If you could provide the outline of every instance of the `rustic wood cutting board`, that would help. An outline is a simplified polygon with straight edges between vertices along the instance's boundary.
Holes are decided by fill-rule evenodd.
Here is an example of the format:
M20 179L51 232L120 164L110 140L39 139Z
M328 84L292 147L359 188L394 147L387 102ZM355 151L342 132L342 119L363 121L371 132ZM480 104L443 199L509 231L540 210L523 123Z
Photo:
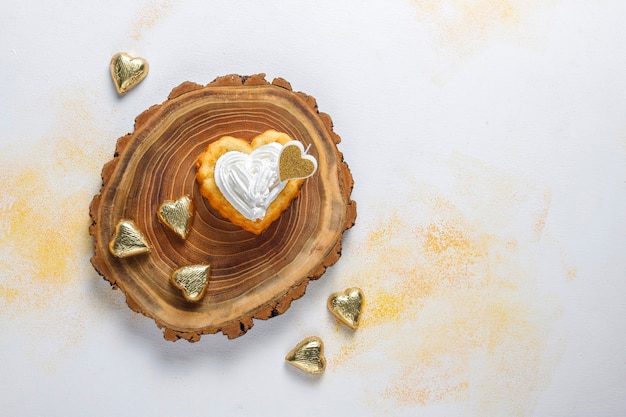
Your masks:
M118 140L114 158L103 167L101 192L91 201L90 212L93 221L90 231L96 244L92 264L102 276L125 293L128 307L155 320L167 340L185 339L196 342L202 334L222 332L231 339L240 336L253 326L253 319L267 319L285 312L293 301L303 295L310 280L318 278L340 258L343 233L355 223L356 203L350 199L354 179L337 146L341 138L333 132L331 117L318 111L315 99L301 92L294 92L286 80L276 79L270 83L261 74L248 77L233 75L218 78L207 86L186 82L175 88L164 103L151 107L136 118L134 131ZM318 173L306 180L299 195L281 217L259 236L247 232L220 216L200 193L195 178L195 160L209 143L227 135L249 140L268 129L281 131L312 145L309 153L319 161ZM123 259L116 258L109 252L108 245L119 219L132 219L153 246L151 253ZM192 229L184 241L164 227L157 219L156 212L162 201L177 199L183 195L190 195L196 208ZM210 263L211 275L205 297L199 302L188 302L168 280L172 271L184 265Z

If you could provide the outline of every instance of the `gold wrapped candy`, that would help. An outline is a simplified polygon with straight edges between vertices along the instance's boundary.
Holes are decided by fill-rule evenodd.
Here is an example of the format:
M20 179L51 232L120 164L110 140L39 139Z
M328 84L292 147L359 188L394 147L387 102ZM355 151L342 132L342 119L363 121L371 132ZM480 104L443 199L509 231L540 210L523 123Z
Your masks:
M110 63L110 70L116 90L120 94L124 94L129 91L142 81L147 76L149 68L147 61L142 58L132 56L123 52L122 53L118 53L113 56Z
M151 247L135 223L132 220L124 219L118 222L113 236L109 243L109 249L112 254L119 258L124 258L141 254L148 253L151 251Z
M168 200L161 204L157 212L157 216L161 223L170 229L180 237L186 239L191 229L194 213L194 203L188 195L185 195L174 201Z
M173 284L181 290L186 300L194 302L201 300L205 293L208 284L210 271L210 265L195 265L185 266L174 271L171 276L170 279Z
M343 323L355 330L358 328L361 312L362 305L364 300L362 292L359 288L354 287L346 290L342 293L333 293L328 299L327 306L329 311L338 319Z
M294 366L299 369L312 374L319 374L325 371L326 361L324 355L324 348L322 340L316 336L312 336L306 338L295 346L286 356L285 359L289 364Z

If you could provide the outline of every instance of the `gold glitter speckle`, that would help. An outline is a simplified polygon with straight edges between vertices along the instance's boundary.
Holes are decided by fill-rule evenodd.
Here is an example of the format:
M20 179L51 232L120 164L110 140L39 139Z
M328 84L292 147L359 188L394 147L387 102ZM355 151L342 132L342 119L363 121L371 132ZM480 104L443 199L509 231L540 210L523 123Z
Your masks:
M291 141L284 145L281 151L279 159L279 166L280 180L283 181L290 179L300 179L308 177L314 174L317 168L317 162L311 155L303 155L304 149L301 143L296 141Z
M534 45L550 27L544 21L550 18L547 11L558 0L413 0L420 38L426 40L427 44L422 50L424 54L433 53L437 54L437 59L429 60L435 68L431 68L434 82L442 83L455 71L471 57L483 51L494 42L513 42L517 44L523 43Z
M327 360L336 368L344 367L367 374L388 374L383 387L367 388L381 399L379 407L424 406L447 403L465 403L475 410L475 415L488 415L505 406L513 417L528 415L557 360L560 350L554 349L549 335L561 309L555 298L538 290L533 261L541 249L533 246L546 232L536 235L537 214L545 219L550 200L546 192L470 161L456 161L453 167L482 185L481 195L467 196L464 192L465 184L460 180L458 193L465 201L461 207L451 198L441 198L433 192L421 191L406 197L419 202L420 218L402 217L398 211L388 208L370 228L367 240L356 249L355 257L363 260L342 280L344 285L359 285L367 296L367 311L349 345L339 349ZM510 204L509 192L517 193L522 211L500 210L499 197ZM493 202L493 206L482 204L482 198ZM511 231L526 228L524 232L517 235ZM567 279L568 271L563 271L563 282Z
M132 25L132 38L137 41L143 37L144 32L151 29L168 14L171 12L173 2L166 0L151 0L137 13Z
M90 222L87 207L93 195L104 156L104 151L89 139L100 136L93 127L93 115L89 110L93 95L74 89L71 98L62 100L59 112L59 123L51 128L49 134L27 148L20 144L6 147L0 159L0 166L4 175L0 176L0 187L3 191L0 195L0 234L3 244L0 250L0 278L5 300L11 303L10 312L31 312L44 311L67 291L69 287L74 287L84 270L92 271L87 260L92 249L92 243L87 232ZM85 179L90 171L93 175L93 185Z

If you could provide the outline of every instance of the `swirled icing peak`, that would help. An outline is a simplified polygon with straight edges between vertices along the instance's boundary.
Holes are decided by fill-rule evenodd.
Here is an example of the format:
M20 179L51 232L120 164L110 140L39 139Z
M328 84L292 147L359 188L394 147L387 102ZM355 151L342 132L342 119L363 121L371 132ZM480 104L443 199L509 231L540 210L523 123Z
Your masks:
M230 204L246 218L253 221L264 217L269 206L283 189L287 182L279 180L279 158L283 145L274 142L262 146L247 154L237 151L228 151L217 160L214 173L215 182L221 192Z

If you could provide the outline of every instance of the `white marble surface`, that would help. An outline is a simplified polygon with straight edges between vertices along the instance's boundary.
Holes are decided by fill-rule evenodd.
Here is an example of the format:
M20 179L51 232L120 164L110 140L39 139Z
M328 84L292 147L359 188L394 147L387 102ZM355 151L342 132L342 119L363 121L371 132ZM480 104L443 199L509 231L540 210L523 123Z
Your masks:
M215 1L67 1L63 3L5 0L0 17L0 295L3 415L20 416L240 416L347 415L396 416L613 416L626 414L626 117L626 26L623 22L626 7L622 1L563 0ZM358 224L346 234L342 258L283 315L255 325L246 335L231 342L221 335L204 336L198 343L166 342L154 322L127 309L122 292L114 290L91 268L88 205L100 186L100 167L113 156L115 140L133 129L135 115L166 98L171 89L185 80L206 84L219 75L261 73L289 80L295 89L315 96L321 111L331 115L356 182L353 197L358 203ZM355 334L338 325L324 307L330 294L356 284L364 290L367 302L361 328ZM325 340L329 369L320 377L310 377L284 364L284 355L303 337L315 334ZM108 73L110 56L122 50L149 60L149 77L124 97L118 98Z

